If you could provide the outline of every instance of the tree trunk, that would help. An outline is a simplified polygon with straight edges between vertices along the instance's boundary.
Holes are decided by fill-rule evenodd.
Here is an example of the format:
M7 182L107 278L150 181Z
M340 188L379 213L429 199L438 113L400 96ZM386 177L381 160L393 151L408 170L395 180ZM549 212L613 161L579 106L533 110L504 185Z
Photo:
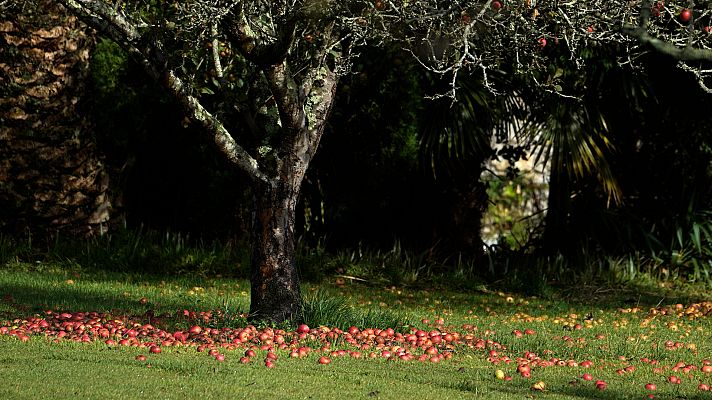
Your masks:
M575 235L570 231L571 193L571 184L570 179L564 170L555 171L553 167L550 173L548 198L547 205L547 210L544 222L543 245L544 253L552 255L559 253L570 254L575 250L574 241ZM553 159L551 165L558 165L557 160Z
M77 19L49 1L38 1L9 6L9 12L0 19L0 229L14 233L29 232L42 235L52 235L58 232L68 235L90 236L101 232L109 220L111 205L108 189L108 176L91 134L91 123L80 110L85 92L88 74L88 61L94 41Z
M325 67L313 70L301 83L299 91L293 89L298 85L292 79L286 63L265 68L264 74L279 110L282 141L276 149L263 155L260 165L271 178L254 181L255 208L252 227L251 294L250 319L279 323L297 318L301 310L301 300L295 256L294 234L296 207L301 186L307 169L318 147L334 98L338 77Z
M294 185L280 180L270 185L262 185L254 189L255 207L252 230L251 294L250 319L279 323L297 317L300 311L301 303L298 274L296 269L294 236L295 212L299 190L299 184Z

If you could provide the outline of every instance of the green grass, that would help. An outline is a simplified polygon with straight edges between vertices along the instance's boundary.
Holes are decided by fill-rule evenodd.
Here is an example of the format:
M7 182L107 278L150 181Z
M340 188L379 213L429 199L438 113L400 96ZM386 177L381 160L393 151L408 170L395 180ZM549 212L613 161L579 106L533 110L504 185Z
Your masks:
M156 356L149 357L148 364L133 360L140 351L122 348L110 350L98 345L51 345L41 340L33 341L28 345L0 337L0 369L4 382L0 389L0 398L177 398L326 398L402 398L404 393L412 393L424 398L461 398L487 392L500 398L520 398L515 390L492 380L488 366L481 363L465 362L431 365L416 363L396 363L380 360L366 360L338 359L327 366L317 365L314 359L280 359L278 367L270 371L258 363L243 365L229 358L223 363L218 363L193 351L180 352L168 351ZM560 395L551 398L566 398ZM466 364L466 370L459 371Z
M305 359L290 359L285 351L279 351L276 369L266 369L259 358L248 366L238 363L243 350L226 350L226 361L221 363L192 347L176 348L164 347L162 354L150 355L143 349L106 345L101 342L82 344L35 336L23 344L13 336L0 335L0 398L253 398L359 398L400 399L406 396L446 399L474 398L479 399L614 399L645 398L644 383L651 382L658 386L655 396L660 399L702 399L712 395L697 389L699 382L712 383L712 377L696 370L686 374L670 370L679 361L700 366L704 358L712 358L712 315L691 318L677 315L673 305L679 301L689 303L696 300L689 295L675 299L675 293L660 291L632 291L623 287L598 288L583 286L551 289L563 294L550 301L521 294L486 291L453 291L443 288L367 286L349 281L344 285L308 284L303 287L309 324L347 325L354 323L384 328L408 322L420 329L465 332L503 344L506 349L499 352L515 359L530 350L545 358L592 360L594 367L536 367L530 379L521 378L515 371L516 363L495 365L487 360L487 351L458 346L452 359L436 363L337 358L328 365L318 365L316 353ZM183 275L175 277L84 270L71 263L40 263L28 264L12 262L0 269L0 325L12 325L14 319L40 314L45 310L109 312L143 322L147 311L173 315L182 310L201 311L218 310L233 318L206 322L215 327L246 324L240 313L248 309L249 287L245 280ZM580 379L585 371L609 383L605 391L597 391L592 383ZM183 329L190 322L180 318L166 318L162 323L166 329ZM493 375L497 368L514 377L510 382L498 380ZM547 384L546 392L533 392L529 387L539 380ZM512 330L534 329L537 334L516 338ZM672 385L665 380L673 373L683 378L682 385ZM636 366L636 371L620 375L615 371L628 365ZM683 343L680 348L667 349L666 340ZM644 356L659 361L657 366L640 361ZM673 315L648 314L650 307ZM139 353L148 355L147 362L133 359ZM442 325L433 324L439 318L445 319Z

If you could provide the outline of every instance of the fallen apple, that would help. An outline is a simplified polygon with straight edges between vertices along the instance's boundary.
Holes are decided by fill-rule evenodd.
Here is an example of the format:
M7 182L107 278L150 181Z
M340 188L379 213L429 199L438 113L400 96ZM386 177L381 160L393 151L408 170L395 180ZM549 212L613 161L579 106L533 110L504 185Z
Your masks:
M310 329L308 325L304 324L300 324L297 329L296 332L300 334L305 333L309 333L310 331Z

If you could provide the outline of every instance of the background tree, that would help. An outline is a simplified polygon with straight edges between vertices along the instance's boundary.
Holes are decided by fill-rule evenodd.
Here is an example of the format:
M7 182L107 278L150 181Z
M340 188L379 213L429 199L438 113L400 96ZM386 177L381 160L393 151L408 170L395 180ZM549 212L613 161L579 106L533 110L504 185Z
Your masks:
M73 16L51 1L38 1L29 3L15 2L0 5L0 146L0 229L5 232L36 235L43 238L61 233L67 235L90 236L106 231L112 212L112 195L109 191L109 175L96 145L91 123L87 117L85 95L88 82L88 60L95 41L88 29Z
M426 69L449 78L449 90L433 96L456 98L458 77L474 71L481 74L486 89L497 91L488 77L508 65L513 73L531 77L539 89L567 96L556 76L544 82L540 74L548 68L548 46L563 46L575 63L583 68L586 61L576 52L591 40L623 47L630 63L649 46L683 60L681 66L703 77L706 71L695 64L710 58L694 18L678 18L675 3L664 6L664 17L653 21L653 2L590 0L585 2L529 1L506 3L490 0L458 2L428 0L404 1L258 1L239 2L212 0L166 3L138 1L112 3L100 0L58 0L87 23L119 44L142 64L152 78L161 82L181 103L187 116L209 133L225 157L250 178L255 202L252 235L251 315L277 322L296 316L299 311L299 286L294 263L294 230L295 208L304 174L317 149L334 100L339 77L347 73L359 47L368 43L394 43L408 50Z

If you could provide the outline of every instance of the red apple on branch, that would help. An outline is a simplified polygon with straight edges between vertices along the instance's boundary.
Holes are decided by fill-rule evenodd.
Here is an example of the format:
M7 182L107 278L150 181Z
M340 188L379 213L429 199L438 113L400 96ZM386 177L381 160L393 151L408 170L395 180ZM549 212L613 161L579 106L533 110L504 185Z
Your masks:
M691 10L687 9L683 9L680 13L679 16L680 20L684 23L686 23L690 21L692 17L692 13Z

